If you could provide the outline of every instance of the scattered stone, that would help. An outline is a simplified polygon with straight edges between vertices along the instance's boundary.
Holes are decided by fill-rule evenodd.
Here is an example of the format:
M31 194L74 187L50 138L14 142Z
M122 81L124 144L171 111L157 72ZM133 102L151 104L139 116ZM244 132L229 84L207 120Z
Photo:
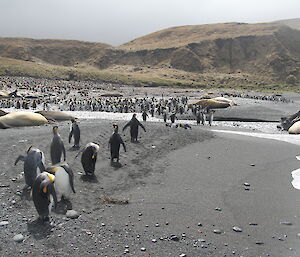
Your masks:
M200 242L206 242L206 240L201 238L197 240Z
M142 213L138 213L138 216L142 216Z
M218 211L222 211L222 209L218 207L216 207L215 210Z
M250 191L250 188L249 187L245 187L244 190L246 191Z
M125 249L124 251L124 255L125 254L129 253L129 249Z
M161 226L157 223L154 225L157 227Z
M201 247L202 248L204 249L208 247L206 246L208 245L202 244Z
M196 224L200 227L203 225L200 223Z
M150 240L154 243L156 243L158 241L155 239Z
M292 223L287 221L283 221L285 222L280 222L280 224L284 225L288 225L288 226L292 225Z
M245 182L244 185L245 186L249 187L251 185L249 183Z
M217 229L216 229L212 231L214 232L212 233L218 234L222 234L222 231Z
M169 222L166 222L165 225L169 225Z
M250 166L254 167L256 165L254 164L250 164Z
M146 251L146 248L143 247L139 249L142 251Z
M234 226L233 229L235 232L242 232L242 229L236 226Z
M1 221L0 224L0 226L5 226L9 224L9 222L7 221Z
M300 233L297 233L297 237L300 237Z
M257 226L259 224L252 222L248 224L251 226Z
M73 210L69 210L66 212L66 216L67 218L76 219L79 217L79 213L77 211Z
M13 239L14 241L19 243L23 241L24 240L24 236L22 234L18 234L14 236Z
M171 235L170 240L175 241L179 241L180 240L178 236L174 235Z
M186 257L187 255L183 253L182 254L181 253L179 257Z
M265 244L261 241L258 241L254 243L258 245L262 245Z

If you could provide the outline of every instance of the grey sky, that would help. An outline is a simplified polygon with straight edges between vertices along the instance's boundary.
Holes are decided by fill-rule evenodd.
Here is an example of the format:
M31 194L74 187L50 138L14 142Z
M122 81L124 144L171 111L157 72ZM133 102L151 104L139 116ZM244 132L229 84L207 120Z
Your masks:
M55 38L62 39L73 39L106 43L114 45L118 45L161 29L175 26L229 22L233 21L254 23L259 22L267 22L281 19L300 18L300 0L294 0L0 0L0 37L7 37Z

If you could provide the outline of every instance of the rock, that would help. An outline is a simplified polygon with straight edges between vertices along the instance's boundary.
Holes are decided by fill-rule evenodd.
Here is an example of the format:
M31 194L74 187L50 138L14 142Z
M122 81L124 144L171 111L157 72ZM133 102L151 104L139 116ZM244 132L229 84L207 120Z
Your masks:
M201 227L203 225L201 223L197 223L199 224L197 225Z
M142 251L146 251L146 248L143 247L139 249Z
M0 224L0 226L5 226L9 224L9 222L7 221L1 221Z
M22 234L18 234L14 236L13 239L14 241L19 243L23 241L24 240L24 236Z
M254 243L258 245L262 245L265 244L261 241L258 241Z
M250 184L245 182L244 185L245 186L249 187L250 185Z
M187 255L183 253L178 256L180 257L186 257Z
M251 226L257 226L259 224L252 222L248 224Z
M216 229L212 231L214 232L212 233L218 234L222 234L222 231L217 229Z
M69 218L73 219L77 219L79 217L79 213L77 211L73 210L69 210L66 212L66 216Z
M222 211L222 209L218 207L216 207L215 210L218 211Z
M150 240L154 243L156 243L158 241L155 239Z
M236 226L234 226L233 229L235 232L242 232L242 229Z
M292 225L292 223L287 221L283 221L285 222L280 222L280 224L285 225L290 225L288 226Z
M178 236L174 235L171 235L170 240L175 241L179 241L180 240Z
M256 165L254 164L250 164L250 166L254 167Z

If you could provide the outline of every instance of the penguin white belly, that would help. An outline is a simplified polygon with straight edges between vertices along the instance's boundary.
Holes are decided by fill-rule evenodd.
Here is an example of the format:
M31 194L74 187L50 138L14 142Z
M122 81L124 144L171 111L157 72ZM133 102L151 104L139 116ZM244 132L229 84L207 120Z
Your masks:
M52 195L50 195L49 198L50 202L48 206L49 213L50 215L53 206L54 200Z
M54 184L57 197L57 200L60 201L62 196L63 196L68 199L70 195L71 191L71 187L68 173L61 167L58 167L55 173L55 182Z

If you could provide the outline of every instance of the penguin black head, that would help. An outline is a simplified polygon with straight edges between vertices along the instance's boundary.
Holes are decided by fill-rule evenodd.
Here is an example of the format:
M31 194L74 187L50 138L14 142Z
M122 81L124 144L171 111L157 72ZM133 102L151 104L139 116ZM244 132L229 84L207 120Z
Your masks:
M76 119L72 118L71 121L72 123L76 123L78 121Z

